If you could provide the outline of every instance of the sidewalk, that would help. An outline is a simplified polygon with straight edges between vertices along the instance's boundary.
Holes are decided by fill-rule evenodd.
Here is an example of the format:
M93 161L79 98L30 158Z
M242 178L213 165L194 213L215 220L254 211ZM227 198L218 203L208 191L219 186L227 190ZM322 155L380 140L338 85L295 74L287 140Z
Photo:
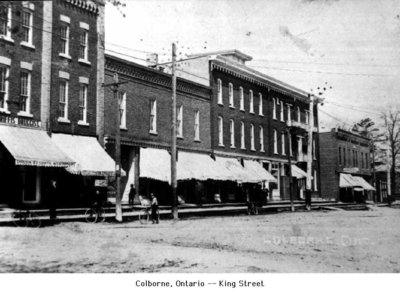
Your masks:
M243 214L247 213L247 205L242 203L233 203L229 204L206 204L201 206L193 205L183 205L179 207L179 218L214 216L226 215ZM364 210L368 209L368 204L341 203L332 201L317 200L312 203L312 210L327 209ZM70 208L66 209L57 209L57 221L84 221L85 217L84 214L87 208ZM266 204L259 210L261 214L274 213L284 211L290 211L290 201L274 201ZM138 220L139 214L142 209L140 206L134 206L133 208L127 204L122 205L124 221L134 221ZM13 209L4 209L0 211L0 225L7 225L12 223L12 219ZM49 220L49 210L45 209L30 210L37 214L39 219L45 222ZM160 206L159 212L161 218L167 219L171 217L171 207L167 206ZM107 220L112 220L115 216L115 207L105 207ZM305 211L305 203L301 201L294 201L294 206L296 211Z

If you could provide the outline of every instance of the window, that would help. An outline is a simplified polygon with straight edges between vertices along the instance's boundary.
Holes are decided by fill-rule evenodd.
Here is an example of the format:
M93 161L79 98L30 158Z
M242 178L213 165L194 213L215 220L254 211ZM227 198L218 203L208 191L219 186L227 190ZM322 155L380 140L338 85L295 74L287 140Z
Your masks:
M11 13L11 7L3 4L0 8L0 37L8 39L11 39Z
M259 93L259 115L263 116L264 115L263 112L263 98L261 93Z
M233 84L231 83L229 83L229 105L230 107L234 107L234 103L233 90Z
M125 129L126 129L126 93L124 92L118 92L118 101L120 109L120 128Z
M242 87L239 88L240 102L240 110L244 111L245 110L244 105L244 92Z
M314 169L314 174L313 178L314 186L314 191L318 191L317 178L317 170Z
M59 119L64 120L68 120L68 85L69 85L67 80L61 79L59 85L59 92L60 90L59 99Z
M285 134L283 133L281 133L281 143L282 151L282 155L286 155L285 142ZM283 105L282 106L283 108Z
M339 165L342 165L342 151L341 147L338 147L338 159Z
M32 12L28 11L23 11L22 14L22 41L29 45L32 45L32 28L33 24L32 23L33 21Z
M61 53L59 54L65 54L63 55L69 56L69 24L62 22L60 29L60 33L61 49Z
M218 118L218 142L219 146L224 146L223 139L223 119L220 115Z
M217 92L218 100L218 104L222 104L221 105L223 104L222 89L222 83L221 79L218 79L217 82L217 88L218 88Z
M245 127L244 122L241 122L240 134L241 140L241 149L245 149Z
M250 133L251 149L253 151L255 151L255 143L254 130L254 126L252 123L250 126Z
M292 158L293 156L293 152L292 143L293 145L292 140L292 136L289 132L288 135L288 141L289 153Z
M280 107L280 121L284 122L284 104L281 100L280 104L281 102Z
M276 121L277 117L276 110L277 102L275 98L273 98L273 106L272 113L273 119L275 119Z
M86 124L87 122L87 90L88 86L86 84L82 84L80 85L79 96L79 122Z
M194 137L195 135L194 139L197 141L201 140L200 139L200 112L198 111L195 112L194 127Z
M307 125L310 124L310 115L309 111L305 111L305 118L306 116L305 122Z
M312 149L313 151L313 159L316 160L316 152L315 139L312 140L313 144L312 143L313 147Z
M346 157L346 149L344 148L342 149L343 153L343 164L345 167L347 162Z
M155 99L151 100L150 101L150 133L154 133L157 134L157 103Z
M30 104L31 84L31 76L30 72L26 71L21 71L20 78L21 87L20 94L20 110L21 112L30 113Z
M274 154L278 154L278 142L277 137L278 135L276 130L274 128L273 134L274 134L273 136L274 140L273 138L274 146Z
M250 113L254 113L254 104L253 91L251 90L250 89L249 94L250 107L249 111Z
M177 107L177 137L182 138L183 138L183 107L182 105Z
M301 120L301 114L300 107L297 107L297 120L300 124Z
M287 120L290 124L291 120L291 105L288 104L287 107Z
M8 99L8 83L9 69L7 66L1 65L0 66L0 110L5 111L9 110L8 109L7 101Z
M260 150L262 152L264 152L264 137L263 128L261 125L259 128L259 134Z
M230 121L230 146L231 148L235 148L235 133L234 122L231 118Z
M86 30L82 30L80 34L80 37L79 42L80 40L79 49L79 59L86 61L88 61L88 31Z

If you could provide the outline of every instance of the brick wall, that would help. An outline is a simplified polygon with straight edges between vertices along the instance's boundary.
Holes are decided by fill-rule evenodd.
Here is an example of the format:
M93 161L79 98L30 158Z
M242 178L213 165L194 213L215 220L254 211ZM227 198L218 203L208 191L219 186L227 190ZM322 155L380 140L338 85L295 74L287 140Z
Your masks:
M32 43L34 47L29 47L21 45L22 37L22 32L21 28L22 20L22 11L23 9L22 2L8 1L1 3L3 8L6 4L11 5L12 12L11 25L11 37L14 41L9 41L0 37L0 56L11 60L9 75L9 101L8 109L14 117L20 110L19 102L20 100L20 84L21 62L26 62L32 64L31 79L31 107L30 112L34 117L27 117L28 119L32 118L36 120L40 120L40 106L41 96L40 89L36 87L41 85L41 62L42 40L42 19L41 19L43 4L42 2L35 2L33 13Z
M339 174L336 172L337 168L337 142L331 132L325 132L319 134L319 154L320 158L321 196L324 198L333 198L338 199L339 183Z
M96 135L96 109L97 81L97 13L63 1L55 1L53 11L53 40L52 49L51 112L52 131L82 135ZM70 74L69 84L69 92L68 117L71 123L63 123L58 121L59 85L59 70ZM79 87L80 89L79 77L85 77L89 79L87 98L87 120L88 126L79 125ZM59 55L61 51L60 32L61 23L60 20L60 14L70 18L70 40L69 51L71 59L64 58ZM79 39L81 30L79 22L83 22L89 25L88 38L88 60L91 64L83 63L78 61L79 53Z
M106 65L109 62L115 66L120 65L124 66L126 71L119 73L119 81L129 82L120 86L120 91L126 93L126 130L121 129L121 139L162 146L166 146L170 145L171 139L171 88L164 85L172 83L170 75L118 59L114 60L107 58ZM184 81L178 79L177 102L177 107L183 105L183 138L178 138L177 146L183 148L197 150L205 150L209 152L211 148L210 140L210 113L209 88ZM115 130L116 109L113 92L110 88L105 88L105 135L114 136ZM157 100L157 134L150 133L150 101ZM200 141L194 141L194 123L195 111L199 111L200 115ZM105 78L106 84L113 82L113 77L114 71L106 67ZM184 85L184 89L179 87ZM126 75L130 73L133 75Z

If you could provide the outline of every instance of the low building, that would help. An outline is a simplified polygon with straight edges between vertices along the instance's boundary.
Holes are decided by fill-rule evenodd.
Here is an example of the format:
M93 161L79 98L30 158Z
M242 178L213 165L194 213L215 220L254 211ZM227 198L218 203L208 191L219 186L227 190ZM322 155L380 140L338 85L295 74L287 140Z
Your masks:
M321 180L321 197L344 202L348 202L372 200L372 191L376 190L371 184L372 180L370 139L356 133L337 128L327 132L323 132L319 134L319 138L320 144L319 148L320 154Z

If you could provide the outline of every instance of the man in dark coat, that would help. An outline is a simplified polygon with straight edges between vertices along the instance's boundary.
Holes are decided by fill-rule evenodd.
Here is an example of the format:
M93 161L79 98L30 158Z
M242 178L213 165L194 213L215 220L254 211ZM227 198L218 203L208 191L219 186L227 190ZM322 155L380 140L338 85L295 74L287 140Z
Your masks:
M136 191L133 185L133 184L130 185L129 198L129 204L132 205L134 204L134 200L136 193Z

